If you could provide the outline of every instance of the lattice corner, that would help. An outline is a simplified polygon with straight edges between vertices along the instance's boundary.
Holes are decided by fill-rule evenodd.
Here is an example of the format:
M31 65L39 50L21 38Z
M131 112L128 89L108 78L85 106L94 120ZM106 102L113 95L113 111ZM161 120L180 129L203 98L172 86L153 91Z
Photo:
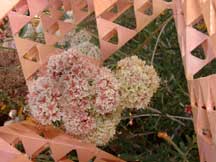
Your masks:
M102 57L102 61L106 60L106 59L119 49L139 32L143 29L166 9L171 9L173 4L172 2L168 2L161 0L153 0L152 2L153 10L152 8L152 13L153 14L149 15L144 12L148 7L149 3L149 1L138 0L134 0L134 2L133 3L128 0L94 0L94 5L96 17L98 32L101 51L103 56ZM118 18L118 17L122 15L125 11L131 7L132 5L135 14L136 24L136 28L134 29L130 29L126 27L119 25L113 22ZM113 32L113 30L116 30L118 38L119 41L115 44L111 43L106 39L109 34ZM113 12L111 8L117 7L117 12Z

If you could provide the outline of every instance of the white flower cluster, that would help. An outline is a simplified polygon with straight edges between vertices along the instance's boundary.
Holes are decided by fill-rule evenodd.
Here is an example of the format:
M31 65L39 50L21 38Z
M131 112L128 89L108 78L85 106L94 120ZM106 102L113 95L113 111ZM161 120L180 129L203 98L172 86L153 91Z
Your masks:
M90 42L92 38L92 37L86 30L82 30L78 32L77 32L74 30L70 32L64 37L64 39L59 42L58 43L59 46L61 46L76 50L86 55L94 58L99 60L100 58L101 60L101 52L99 48L97 46Z
M146 65L145 61L143 61L136 56L131 56L133 57L128 57L118 62L116 72L115 70L115 75L119 81L120 85L121 103L123 107L140 109L138 108L145 108L149 103L153 95L157 90L160 84L160 79L157 74L153 66Z

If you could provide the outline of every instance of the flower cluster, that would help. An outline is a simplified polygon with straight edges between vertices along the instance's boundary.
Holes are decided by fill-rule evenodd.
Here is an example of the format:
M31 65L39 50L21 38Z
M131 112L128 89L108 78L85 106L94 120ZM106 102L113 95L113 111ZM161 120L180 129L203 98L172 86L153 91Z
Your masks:
M47 71L45 75L40 77L36 80L34 82L30 88L30 92L28 97L30 112L33 117L37 119L40 123L45 125L54 123L58 121L62 122L62 125L69 134L76 136L86 136L96 131L98 120L101 116L105 116L116 112L120 101L119 90L119 85L117 80L113 75L110 70L96 66L88 60L82 55L73 50L69 50L59 55L51 56L47 65Z
M65 35L64 39L59 42L58 41L58 45L64 48L71 48L78 51L78 52L82 52L81 53L94 58L98 60L101 59L101 52L97 46L90 42L92 38L92 37L86 30L82 30L78 32L77 32L74 30Z
M121 119L121 114L123 109L120 107L118 107L115 112L105 115L101 116L97 116L96 121L96 127L93 132L85 136L81 136L81 139L87 142L93 143L99 146L102 146L106 144L113 138L116 133L116 128L119 123Z
M28 96L28 101L31 107L31 109L30 107L31 113L34 117L36 119L42 124L45 125L51 124L56 121L61 120L61 110L58 104L58 102L60 99L60 93L58 89L53 85L51 80L47 77L41 77L33 83L33 86L31 86L30 92Z
M137 108L137 109L146 107L149 103L151 99L151 98L156 91L158 89L160 80L153 66L146 65L145 61L143 61L136 56L132 56L119 61L117 65L117 70L116 68L115 74L120 84L121 103L123 107L132 108Z
M116 132L116 128L121 119L121 114L124 108L142 108L148 105L153 95L159 86L159 82L160 80L154 68L145 64L146 63L135 56L126 58L118 62L116 70L112 74L112 71L104 67L99 67L92 62L73 48L58 55L51 56L46 67L46 73L41 76L33 82L30 91L28 98L31 115L44 125L51 124L60 123L62 128L69 134L87 142L94 143L97 145L104 145L112 139Z

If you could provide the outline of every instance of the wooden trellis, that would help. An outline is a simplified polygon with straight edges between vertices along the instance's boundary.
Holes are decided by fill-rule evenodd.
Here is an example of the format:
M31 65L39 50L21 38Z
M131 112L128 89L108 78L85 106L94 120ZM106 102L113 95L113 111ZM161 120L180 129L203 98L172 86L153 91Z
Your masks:
M90 144L86 144L81 141L75 139L70 136L65 134L61 131L59 129L55 129L50 127L39 127L33 123L25 122L15 124L5 127L0 128L0 162L30 162L36 158L39 154L48 148L52 151L51 157L57 162L73 162L69 160L67 155L72 151L76 151L77 156L76 158L81 162L88 162L92 160L95 162L124 162L124 161L109 154L101 150ZM16 146L18 144L23 144L24 149L27 156L25 156L12 146Z
M194 125L197 135L198 139L198 143L200 151L200 162L215 162L216 158L216 135L215 137L216 128L215 124L216 120L216 82L216 78L215 74L200 78L194 79L195 74L196 74L214 59L216 58L216 50L215 46L216 42L216 0L175 0L174 16L178 33L178 37L185 69L186 79L187 77L191 103L193 110ZM192 51L199 47L202 47L205 54L205 58L193 55ZM208 31L200 31L195 28L195 25L200 22L205 24Z

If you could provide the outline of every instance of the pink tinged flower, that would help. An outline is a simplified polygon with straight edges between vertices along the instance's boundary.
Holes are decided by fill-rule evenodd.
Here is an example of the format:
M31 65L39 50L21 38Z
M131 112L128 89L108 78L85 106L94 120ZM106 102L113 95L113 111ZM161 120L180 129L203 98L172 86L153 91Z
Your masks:
M88 116L88 114L82 111L77 111L79 112L73 111L67 111L63 113L68 116L63 117L64 126L65 126L67 132L71 134L80 135L88 134L91 131L95 128L95 120L92 118Z
M53 89L51 96L52 96L52 99L56 101L57 99L58 101L58 99L61 95L61 94L58 89Z
M31 97L29 100L31 114L36 117L43 124L51 124L53 121L62 120L66 131L67 132L73 135L83 135L91 133L96 127L97 116L108 114L115 112L117 107L119 104L119 87L118 82L109 70L105 68L101 68L89 62L84 60L82 55L68 51L60 55L51 56L47 66L47 75L43 77L38 78L32 89L31 88L29 97L36 92L35 97ZM42 83L48 86L41 86Z
M50 104L49 106L48 104L48 109L52 112L55 106L55 104Z
M39 98L39 102L41 103L45 103L46 101L46 96L41 96L43 97Z

